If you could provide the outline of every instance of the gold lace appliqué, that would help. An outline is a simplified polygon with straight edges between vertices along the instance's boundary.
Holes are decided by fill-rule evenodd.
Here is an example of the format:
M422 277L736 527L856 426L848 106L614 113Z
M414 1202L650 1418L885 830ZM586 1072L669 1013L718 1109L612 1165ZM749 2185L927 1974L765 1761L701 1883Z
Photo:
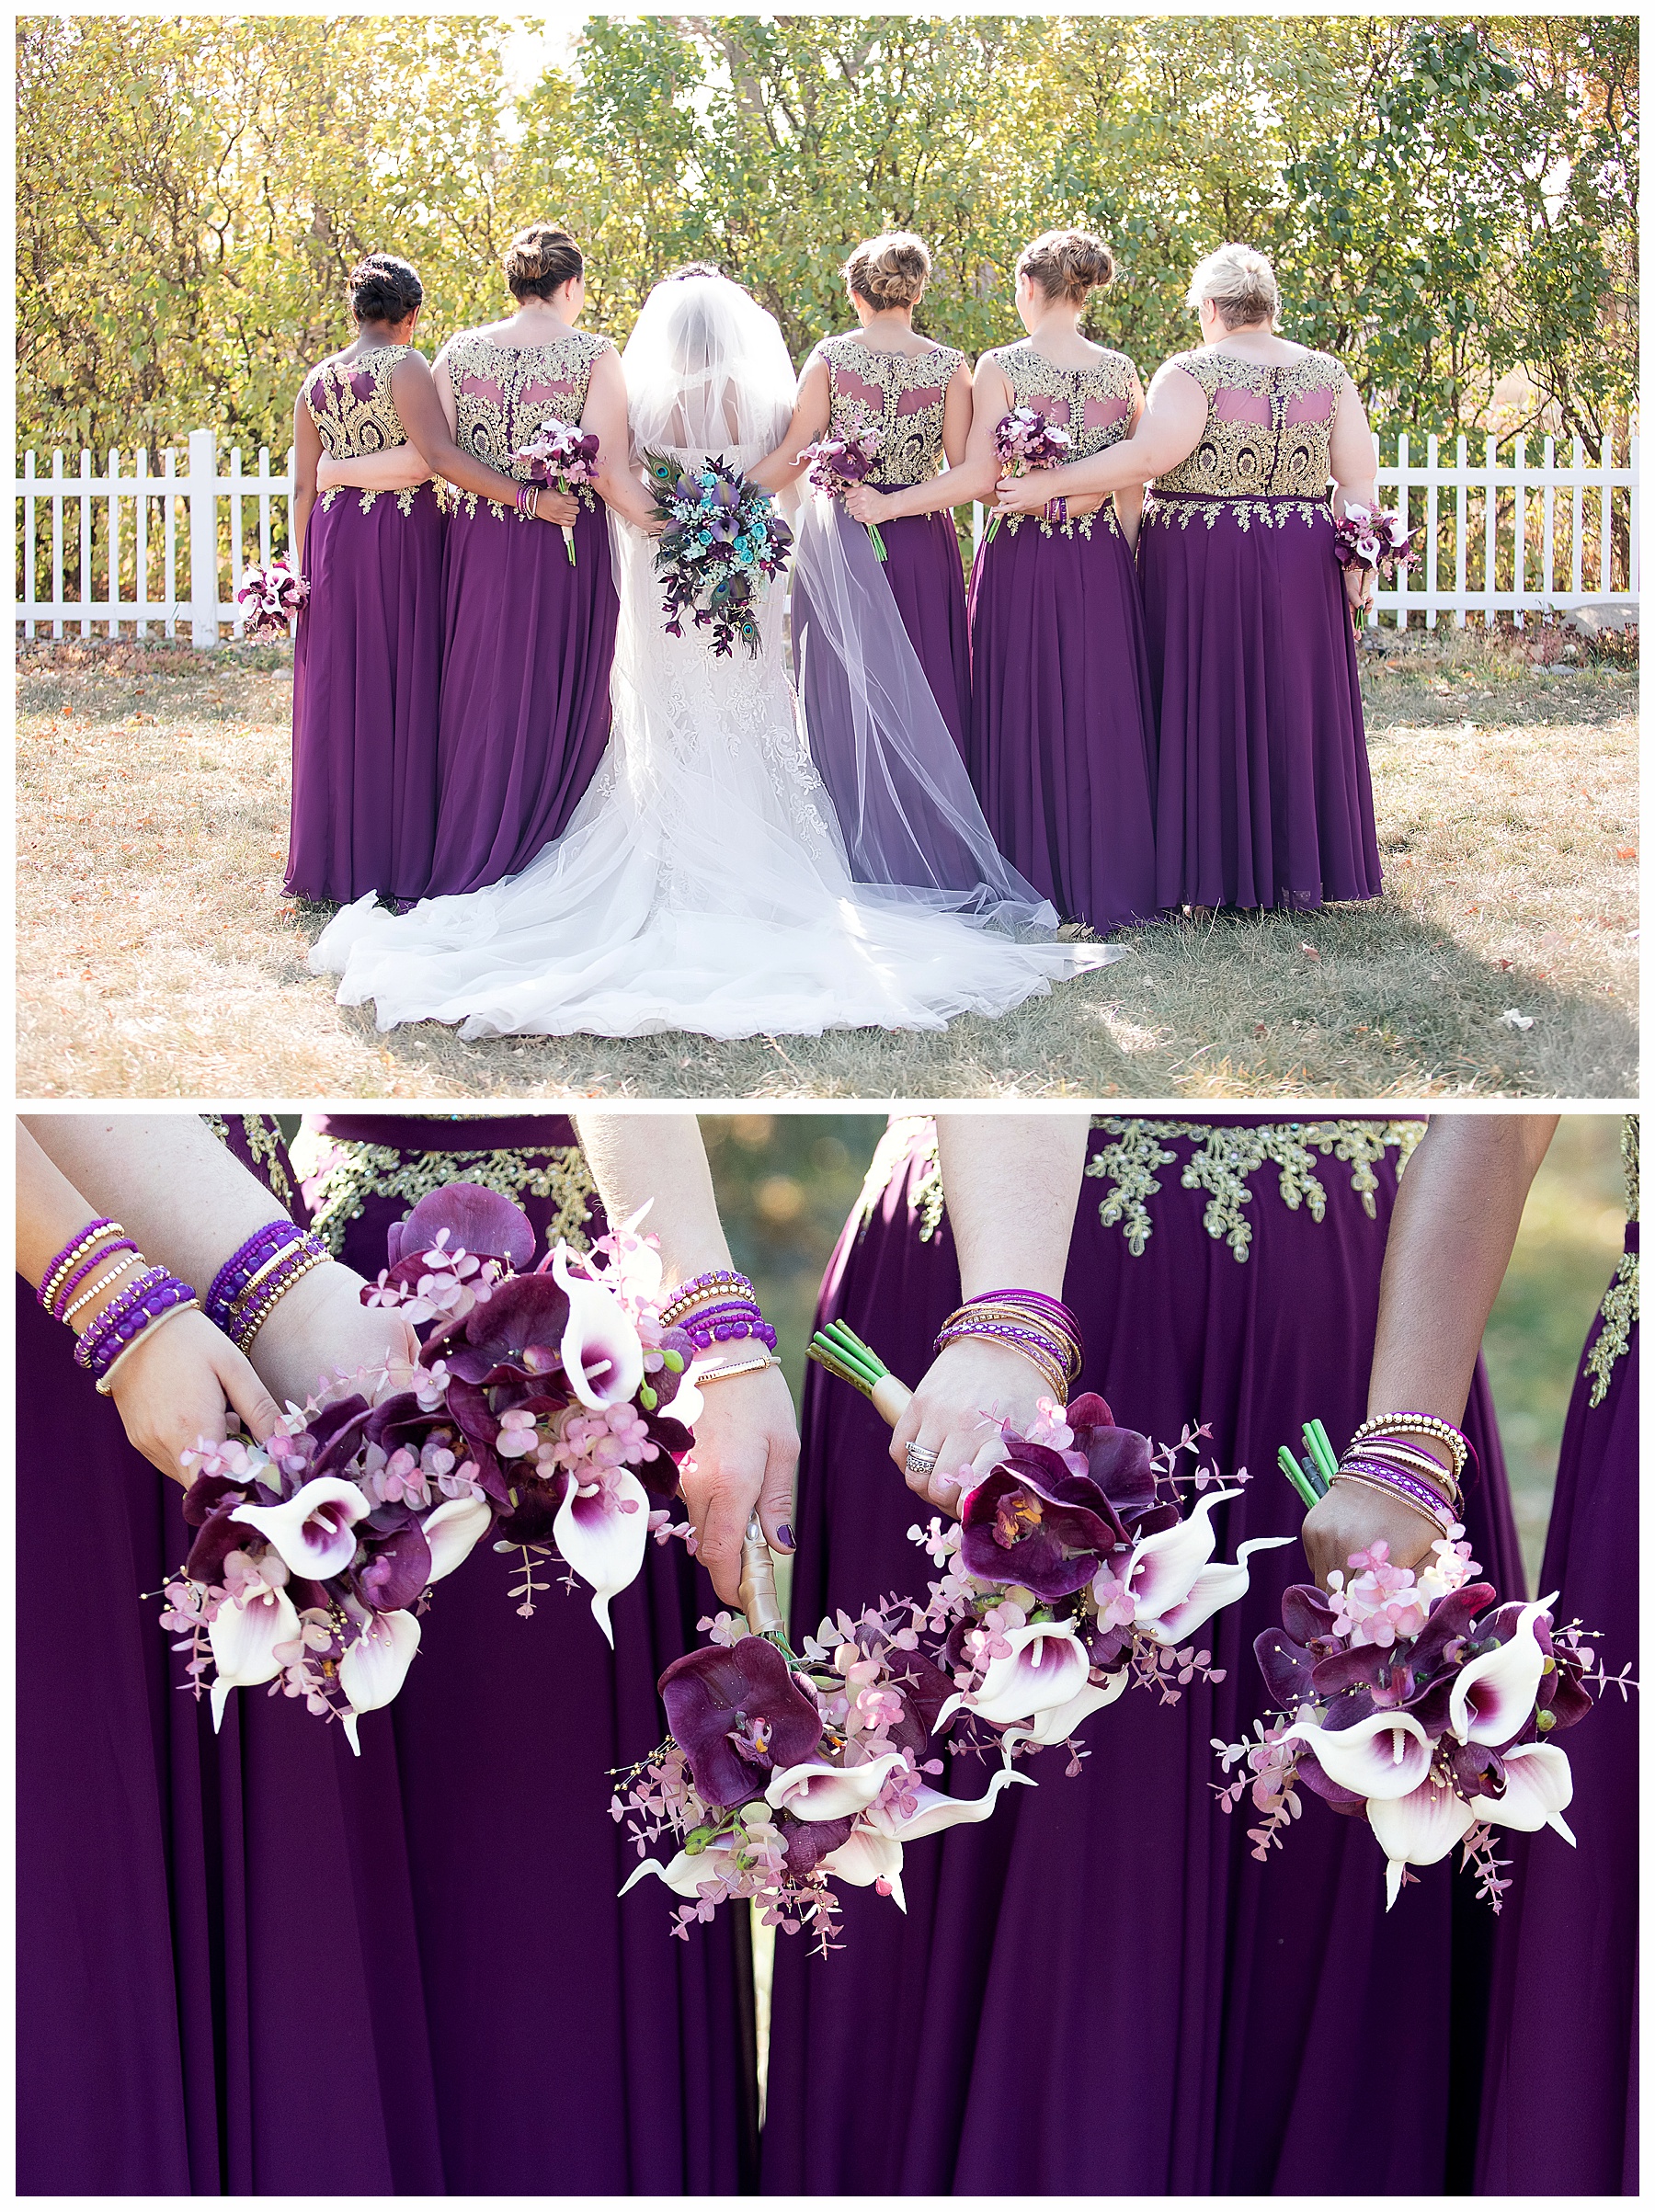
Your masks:
M304 385L305 403L326 454L338 461L353 460L405 446L408 440L391 392L391 378L395 368L414 348L390 345L349 360L330 358L311 373ZM346 487L336 486L324 496L325 507L334 493Z
M291 1211L297 1196L289 1169L287 1146L279 1124L270 1117L257 1115L236 1116L247 1153L278 1203ZM231 1132L227 1120L211 1112L201 1117L208 1129L223 1145L231 1145Z
M879 437L879 450L868 481L880 488L897 488L925 481L938 473L942 462L942 432L946 388L965 356L956 348L942 346L912 359L872 349L854 337L846 336L825 340L818 351L828 365L830 393L830 436L855 437L872 431ZM936 389L938 396L907 412L900 411L904 395L916 387Z
M612 344L609 339L572 331L567 337L535 347L512 348L495 345L474 333L464 333L450 342L444 358L456 407L456 443L504 474L524 477L527 471L514 469L511 457L550 416L577 425L585 405L593 363ZM523 392L538 384L559 388L556 403L543 399L524 405ZM467 513L474 514L479 496L466 493ZM495 501L484 502L502 518L507 510ZM492 389L466 390L467 382Z
M1587 1404L1592 1408L1602 1405L1606 1398L1615 1364L1628 1351L1639 1317L1638 1254L1635 1249L1623 1252L1599 1310L1600 1327L1584 1361L1584 1372L1593 1378ZM1637 1115L1626 1115L1623 1120L1622 1147L1628 1223L1639 1221L1639 1126Z
M1279 364L1250 360L1219 348L1203 348L1173 357L1170 363L1193 377L1208 398L1208 418L1199 444L1183 462L1157 480L1162 491L1209 495L1224 498L1296 497L1322 499L1330 477L1330 437L1344 371L1330 355L1311 352L1297 361ZM1241 390L1270 404L1269 424L1226 419L1216 412L1214 402L1225 389ZM1294 400L1330 389L1335 395L1326 419L1287 420Z
M343 1253L346 1232L371 1197L390 1197L414 1203L451 1180L477 1182L520 1203L526 1195L552 1202L555 1209L544 1233L550 1244L565 1238L576 1251L588 1249L587 1217L597 1193L584 1154L578 1146L414 1152L390 1146L332 1139L327 1142L314 1183L313 1229L337 1257Z
M892 1116L875 1147L858 1202L859 1230L869 1223L889 1181L921 1140L923 1145L909 1187L921 1243L930 1241L944 1217L945 1207L937 1151L934 1120L925 1115Z
M1296 519L1308 527L1331 515L1328 500L1214 498L1158 497L1154 487L1147 494L1142 516L1146 526L1187 529L1193 520L1201 519L1210 530L1222 518L1247 530L1254 521L1266 528L1286 528Z

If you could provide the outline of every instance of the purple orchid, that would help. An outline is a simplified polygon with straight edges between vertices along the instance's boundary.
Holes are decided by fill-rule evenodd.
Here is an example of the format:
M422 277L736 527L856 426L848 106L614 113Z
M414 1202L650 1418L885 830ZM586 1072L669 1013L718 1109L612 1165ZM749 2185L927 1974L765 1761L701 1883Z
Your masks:
M822 1721L815 1700L795 1684L782 1653L765 1637L745 1636L730 1648L710 1647L685 1655L667 1667L657 1682L673 1738L685 1755L697 1791L710 1807L736 1807L764 1794L774 1773L791 1768L813 1755L822 1739Z
M459 1180L421 1198L403 1222L392 1224L387 1233L388 1264L393 1271L399 1271L446 1238L443 1249L449 1252L465 1251L480 1259L499 1260L519 1274L531 1266L537 1242L529 1216L510 1200L483 1185Z
M960 1556L966 1569L985 1581L1021 1584L1047 1603L1074 1593L1091 1580L1103 1556L1126 1542L1126 1531L1102 1487L1089 1475L1075 1474L1058 1452L1008 1432L1004 1459L970 1492L963 1506ZM1148 1454L1144 1438L1134 1441Z

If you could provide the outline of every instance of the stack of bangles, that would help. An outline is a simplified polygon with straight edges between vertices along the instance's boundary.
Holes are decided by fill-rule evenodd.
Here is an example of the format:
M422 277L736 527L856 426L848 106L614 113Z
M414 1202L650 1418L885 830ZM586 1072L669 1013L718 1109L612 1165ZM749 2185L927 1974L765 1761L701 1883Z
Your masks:
M940 1353L947 1345L969 1337L1010 1343L1042 1373L1058 1407L1066 1406L1083 1363L1083 1345L1076 1317L1060 1300L1037 1292L1017 1289L1002 1289L973 1296L948 1317L936 1339L934 1350Z
M108 1298L79 1332L74 1354L76 1363L93 1374L98 1393L108 1396L116 1368L143 1333L181 1312L200 1308L193 1288L161 1267L151 1267L120 1223L101 1216L87 1224L48 1265L36 1296L41 1307L74 1329L76 1317L100 1298Z
M519 485L516 494L516 510L520 519L536 519L538 510L538 496L541 486L539 483L531 481Z
M1067 524L1067 497L1062 495L1047 501L1044 512L1046 520Z
M1472 1450L1465 1435L1451 1423L1428 1414L1404 1410L1369 1419L1356 1431L1340 1461L1335 1479L1395 1496L1446 1536L1463 1516L1461 1480ZM1448 1452L1450 1463L1446 1467L1432 1454L1408 1441L1411 1438L1429 1439Z
M276 1305L302 1277L332 1258L321 1241L284 1216L269 1222L244 1242L218 1271L204 1300L207 1316L245 1354Z
M750 1280L733 1270L716 1270L699 1275L679 1286L659 1316L662 1326L683 1328L700 1353L709 1352L714 1345L757 1343L763 1348L760 1356L741 1358L733 1363L696 1371L697 1385L740 1374L760 1372L773 1364L777 1340L774 1329L764 1320Z

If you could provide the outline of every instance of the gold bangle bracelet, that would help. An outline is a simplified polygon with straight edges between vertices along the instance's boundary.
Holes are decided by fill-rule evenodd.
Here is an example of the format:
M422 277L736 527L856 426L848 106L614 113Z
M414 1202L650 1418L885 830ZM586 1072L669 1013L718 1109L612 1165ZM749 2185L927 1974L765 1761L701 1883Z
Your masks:
M764 1358L711 1370L696 1374L691 1371L691 1378L695 1386L700 1387L713 1381L762 1372L780 1363L767 1353Z
M1440 1520L1424 1506L1403 1492L1365 1477L1341 1469L1334 1477L1334 1482L1346 1482L1366 1488L1375 1494L1390 1499L1410 1511L1434 1529L1439 1536L1446 1536L1451 1523L1445 1520Z
M258 1333L283 1297L307 1274L331 1260L332 1255L325 1250L308 1253L302 1261L275 1285L267 1287L267 1292L260 1303L240 1318L234 1340L239 1350L246 1356Z
M141 1253L123 1255L117 1264L65 1309L62 1318L65 1323L71 1323L73 1317L114 1285L121 1276L134 1269L147 1267L148 1263Z
M106 1242L114 1243L125 1238L127 1232L117 1221L85 1231L40 1287L40 1301L48 1309L79 1263L99 1245Z
M109 1396L113 1379L122 1363L161 1327L183 1313L201 1310L200 1298L192 1298L168 1308L155 1317L127 1344L96 1382L96 1388L100 1395Z
M259 1283L290 1257L295 1248L293 1241L289 1241L259 1266L242 1286L229 1305L227 1313L232 1331L240 1322Z

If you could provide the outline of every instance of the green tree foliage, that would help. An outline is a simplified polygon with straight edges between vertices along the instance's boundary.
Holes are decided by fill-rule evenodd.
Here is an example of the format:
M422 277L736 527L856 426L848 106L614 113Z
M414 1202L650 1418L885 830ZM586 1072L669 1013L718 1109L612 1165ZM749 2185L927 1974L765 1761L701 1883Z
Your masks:
M1289 331L1344 357L1379 419L1423 431L1490 426L1495 385L1517 370L1528 380L1510 422L1600 440L1623 428L1636 395L1637 27L1635 18L660 17L588 18L570 60L513 101L500 73L501 22L486 17L33 17L19 27L19 442L165 443L199 420L280 449L298 370L346 336L341 279L358 251L379 245L415 259L428 284L427 341L499 310L498 252L518 222L547 214L567 221L589 255L589 323L622 339L650 283L683 260L713 260L772 308L796 354L849 319L837 270L855 240L887 225L919 229L937 264L922 326L974 352L1018 335L1010 296L1017 250L1042 228L1080 222L1111 241L1120 274L1094 304L1093 327L1149 370L1195 335L1181 299L1192 264L1227 236L1256 242L1277 262Z

